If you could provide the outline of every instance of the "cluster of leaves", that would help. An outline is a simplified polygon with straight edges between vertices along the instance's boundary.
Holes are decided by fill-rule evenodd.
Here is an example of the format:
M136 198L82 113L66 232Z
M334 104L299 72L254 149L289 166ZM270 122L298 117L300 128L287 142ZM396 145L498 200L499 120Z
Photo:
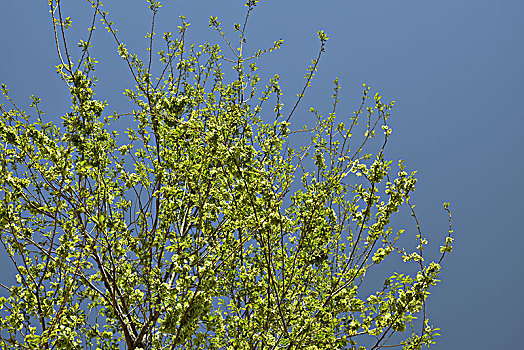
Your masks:
M346 124L336 118L339 84L334 80L333 111L324 117L312 108L314 124L292 132L290 122L314 75L328 38L324 32L319 32L320 52L306 72L306 83L290 113L284 115L278 74L259 92L256 58L281 46L281 39L270 48L244 56L246 21L259 1L248 0L245 22L233 26L240 39L237 49L228 40L217 18L209 19L234 55L224 55L218 45L187 45L184 37L189 24L182 15L178 39L164 32L165 49L158 52L163 69L153 80L152 58L155 17L162 4L148 0L153 17L148 60L144 61L127 50L99 0L87 0L93 6L93 22L86 41L79 41L79 58L74 63L64 35L72 20L62 17L60 0L49 0L59 58L58 72L71 91L72 111L64 115L61 128L46 120L35 96L31 105L36 115L31 116L13 102L5 85L1 90L13 107L0 110L0 239L17 272L17 284L7 287L1 299L0 347L6 349L120 349L226 349L314 349L363 348L358 339L372 339L371 349L389 346L398 339L405 349L417 349L432 343L437 330L426 319L425 304L429 288L436 284L441 262L425 263L422 250L427 243L417 223L417 250L411 253L397 243L402 231L394 231L389 220L403 206L414 207L408 202L416 183L415 173L407 174L401 161L396 176L383 152L392 131L387 123L393 103L385 103L365 85L361 105ZM100 18L116 42L118 53L128 67L137 85L124 93L136 107L130 113L105 114L106 102L95 99L95 60L89 52L95 19ZM366 273L395 252L418 266L415 277L397 274L385 279L384 288L362 299L358 291ZM133 117L136 127L126 130L128 142L119 143L118 133L110 128L116 119ZM310 143L293 149L289 136L295 134L310 135ZM225 64L236 69L231 80L221 67ZM452 249L449 235L441 257ZM411 334L393 338L410 326ZM383 141L372 142L377 134L383 134ZM364 131L357 123L364 118ZM417 317L421 328L414 329ZM375 146L375 154L365 151Z

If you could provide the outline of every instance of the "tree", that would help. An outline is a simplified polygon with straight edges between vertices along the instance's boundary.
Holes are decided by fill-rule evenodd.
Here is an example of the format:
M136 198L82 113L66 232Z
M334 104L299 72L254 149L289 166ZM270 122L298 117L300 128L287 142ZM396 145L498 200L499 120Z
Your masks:
M155 17L161 6L159 1L147 0L153 17L149 51L144 61L126 49L101 1L91 0L93 23L84 42L80 39L78 56L66 43L66 33L72 22L63 13L60 0L49 0L59 61L57 72L70 89L72 111L64 115L60 127L45 119L39 107L40 98L32 96L33 116L18 107L3 84L2 91L12 108L1 107L0 132L0 239L17 273L17 283L9 287L2 284L0 342L2 349L176 349L297 349L380 348L400 343L404 349L417 349L432 343L438 329L428 323L425 301L439 274L441 260L452 248L451 214L446 203L450 227L437 262L425 262L423 255L426 243L410 200L416 184L415 172L408 173L400 160L396 172L384 153L392 131L387 123L393 103L386 103L365 84L361 104L348 121L335 117L340 85L334 80L333 109L326 117L311 109L316 121L303 129L292 128L292 119L314 75L329 37L319 30L320 52L307 71L304 88L289 112L284 113L278 74L260 91L256 59L280 47L283 41L276 41L273 47L248 54L243 51L246 24L258 1L248 0L245 21L233 26L240 39L236 49L223 32L218 18L210 18L210 26L215 28L233 53L222 54L219 45L190 46L184 39L189 24L182 15L177 40L169 32L163 35L166 49L157 53L164 68L155 76L152 69ZM102 20L137 85L124 93L135 106L131 112L110 114L105 111L106 103L95 98L95 59L90 53L96 17ZM410 275L395 273L382 279L383 287L368 294L361 287L367 272L398 254L414 273ZM403 230L392 229L390 218L404 206L414 216L416 250L400 244ZM120 143L114 120L133 116L135 127L127 129L127 142ZM308 143L297 148L290 138L293 133L308 137ZM231 65L236 70L232 79L221 67Z

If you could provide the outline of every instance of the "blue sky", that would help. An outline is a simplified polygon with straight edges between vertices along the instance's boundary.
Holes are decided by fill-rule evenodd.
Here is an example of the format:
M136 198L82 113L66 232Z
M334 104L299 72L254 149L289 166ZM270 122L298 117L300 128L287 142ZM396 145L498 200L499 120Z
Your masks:
M282 50L261 60L261 74L267 78L275 73L280 74L283 88L289 97L286 106L292 105L294 95L299 92L307 65L316 55L319 45L315 32L322 28L330 38L317 75L304 101L304 111L311 105L326 113L330 107L331 83L337 76L342 86L339 111L349 114L358 104L363 82L382 94L384 99L397 101L391 121L394 133L389 148L390 159L405 159L409 169L418 169L419 181L414 198L424 233L438 245L442 234L447 231L447 219L441 203L450 201L454 214L455 250L444 262L441 284L433 292L429 300L431 321L440 326L442 335L433 349L521 349L524 303L519 295L524 285L523 187L517 183L523 171L523 148L524 110L520 104L524 99L524 2L515 0L371 1L262 0L250 20L248 46L254 48L270 46L274 40L284 38ZM48 116L61 115L69 102L65 87L59 80L54 68L58 63L47 2L7 1L0 4L0 21L3 34L0 38L0 82L7 84L19 104L28 104L31 93L41 97ZM158 34L167 29L175 33L179 14L184 14L190 23L189 39L194 42L220 42L220 37L207 25L210 15L218 16L230 34L233 22L239 22L244 16L243 0L167 1L159 16ZM111 109L127 103L121 92L130 82L126 68L117 56L115 46L99 23L93 53L100 61L97 71L100 80L98 98L112 100ZM107 0L105 4L128 48L145 54L146 40L143 35L149 30L150 18L143 1ZM81 0L64 4L73 20L72 38L84 38L88 22L84 15L89 8ZM296 121L300 127L311 114L301 113ZM3 269L1 281L6 280L9 270Z

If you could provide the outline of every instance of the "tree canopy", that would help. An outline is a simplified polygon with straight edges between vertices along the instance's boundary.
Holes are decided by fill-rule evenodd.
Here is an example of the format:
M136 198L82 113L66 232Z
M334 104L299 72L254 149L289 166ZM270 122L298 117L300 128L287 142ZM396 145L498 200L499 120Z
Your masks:
M0 130L0 240L16 271L16 285L2 285L0 333L0 346L4 349L332 349L377 349L396 345L404 349L418 349L433 343L439 329L429 323L425 306L430 288L437 283L441 260L452 250L451 212L445 203L450 222L436 261L424 260L426 241L410 199L417 181L414 171L409 173L401 160L394 163L386 157L386 147L392 134L388 121L394 102L386 102L364 84L361 103L350 117L336 117L340 86L337 79L333 82L332 109L325 115L311 107L311 123L297 128L294 119L316 72L329 37L319 30L319 53L306 70L304 88L286 110L278 74L268 79L257 74L257 58L278 49L284 43L278 39L271 48L245 53L246 25L259 1L247 0L245 18L233 28L239 39L234 42L227 37L218 18L211 17L209 23L220 35L225 51L217 44L191 44L184 38L190 24L181 15L177 35L167 32L158 40L154 33L156 16L162 5L159 1L147 0L153 18L145 57L129 51L100 1L90 0L92 24L77 49L67 45L67 29L73 25L58 0L49 0L58 58L57 72L70 91L71 109L61 117L61 123L45 116L39 105L40 99L33 96L28 113L11 99L6 85L1 88L9 106L1 105ZM101 19L136 84L123 91L133 106L126 112L106 112L107 101L96 100L96 59L90 53L96 20ZM379 278L382 287L370 292L362 287L366 274L396 257L402 258L409 273L396 272ZM390 220L403 206L414 218L413 229L394 228ZM126 117L133 126L124 131L115 127L115 121ZM163 41L163 49L154 54L153 41ZM155 72L153 61L159 58L163 68Z

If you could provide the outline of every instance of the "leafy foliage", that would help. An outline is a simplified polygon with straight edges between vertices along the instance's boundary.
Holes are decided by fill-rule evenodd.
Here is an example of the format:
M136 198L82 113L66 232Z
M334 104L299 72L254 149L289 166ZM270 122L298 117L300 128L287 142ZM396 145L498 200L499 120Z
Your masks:
M367 338L370 350L398 343L405 349L417 349L432 343L438 329L429 324L425 308L430 287L436 284L442 259L452 248L450 211L450 230L439 261L427 263L423 257L426 241L416 220L416 251L410 251L399 244L403 230L394 230L390 224L393 215L406 205L415 214L410 198L416 183L415 172L408 173L401 161L396 172L384 152L392 130L387 123L393 103L385 103L365 85L361 104L349 120L335 118L340 86L334 81L333 110L325 117L312 108L314 124L292 131L292 118L314 75L328 38L321 30L319 55L307 70L304 88L290 112L284 115L278 74L260 91L257 58L282 46L282 41L248 56L244 51L246 23L258 1L248 1L245 23L233 25L240 38L236 49L226 36L217 17L209 20L233 53L223 54L218 44L189 45L184 39L189 24L182 15L177 39L164 32L165 49L158 52L163 68L156 77L152 71L154 25L160 2L148 0L153 17L147 61L128 51L99 0L87 0L93 7L93 22L86 41L80 41L77 61L73 59L74 50L65 46L66 31L73 21L63 17L60 1L49 0L59 58L58 73L69 88L72 111L63 116L60 127L47 120L39 107L40 98L32 97L32 117L13 102L5 85L1 89L13 108L1 107L0 130L0 239L17 272L17 282L1 296L0 346L5 349L120 349L231 349L285 348L290 349L364 349L359 340ZM95 99L95 59L90 55L95 19L99 17L115 40L118 52L137 84L124 92L135 107L130 113L107 114L106 102ZM363 298L359 289L367 272L396 254L418 268L413 276L396 273L385 279L383 288ZM121 118L134 119L134 127L126 130L127 141L122 143L113 122ZM305 145L293 148L295 133L310 141ZM234 67L234 77L223 70L223 65Z

